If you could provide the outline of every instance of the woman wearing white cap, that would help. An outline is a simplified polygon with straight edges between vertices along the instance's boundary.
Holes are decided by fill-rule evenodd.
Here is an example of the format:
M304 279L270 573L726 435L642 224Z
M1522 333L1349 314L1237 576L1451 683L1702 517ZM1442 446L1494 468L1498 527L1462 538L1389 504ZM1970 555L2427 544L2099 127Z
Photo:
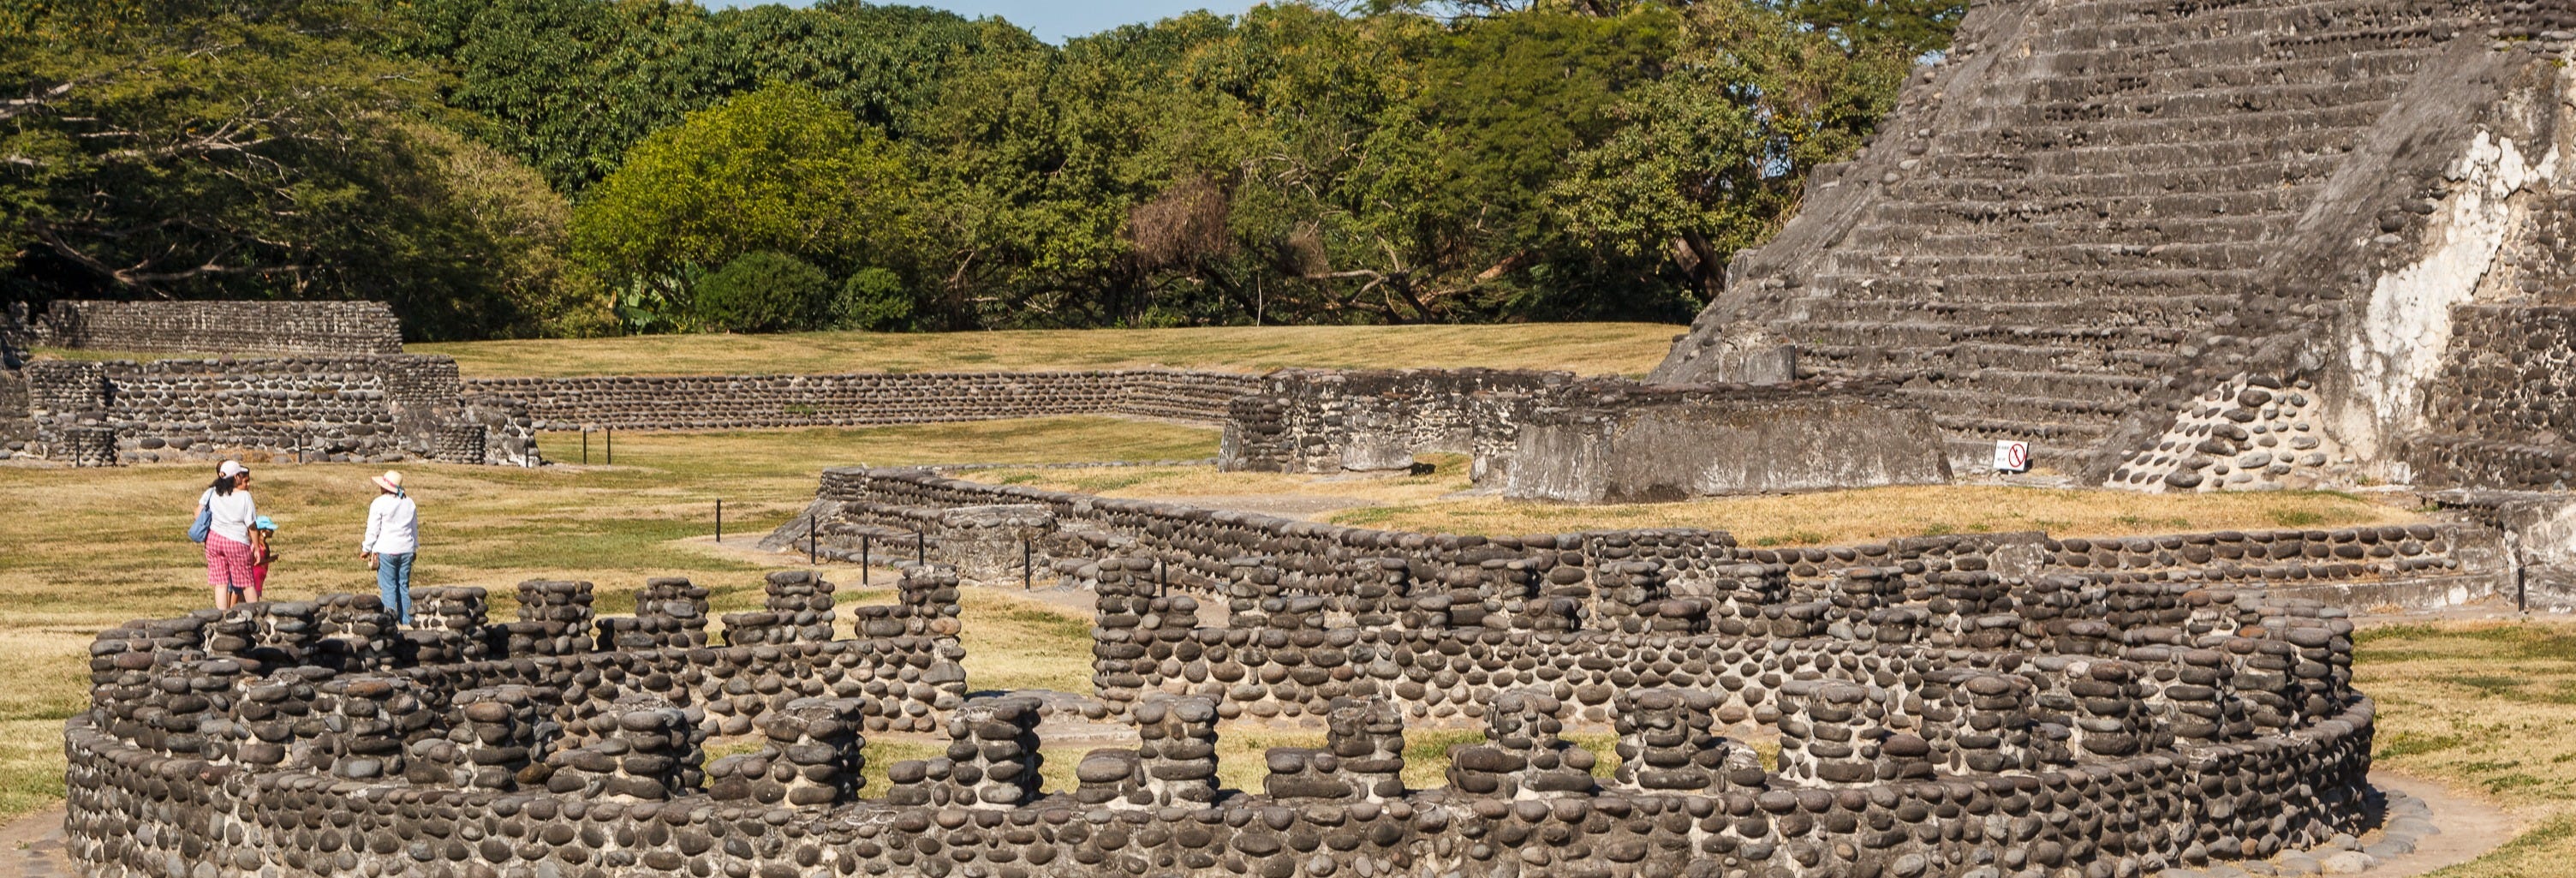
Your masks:
M249 470L237 461L228 460L220 463L218 476L200 499L201 508L207 513L208 523L204 548L209 584L214 589L217 609L228 609L240 601L244 593L254 587L252 567L255 561L250 529L259 514L248 486L252 478Z
M411 625L412 609L409 588L417 540L416 506L402 488L402 474L397 471L389 471L371 479L381 492L371 504L366 534L361 546L361 556L369 559L376 569L381 599L386 609L396 615L400 624Z

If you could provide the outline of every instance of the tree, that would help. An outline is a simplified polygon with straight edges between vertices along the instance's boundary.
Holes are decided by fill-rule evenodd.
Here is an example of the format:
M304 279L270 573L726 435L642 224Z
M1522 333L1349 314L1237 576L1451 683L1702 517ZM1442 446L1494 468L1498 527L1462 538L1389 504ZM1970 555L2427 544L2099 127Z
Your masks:
M445 113L435 100L436 71L374 52L367 42L393 25L368 6L311 0L131 0L120 3L18 7L0 39L12 45L0 66L0 205L0 239L9 245L7 282L13 297L363 297L389 300L414 334L434 338L478 333L491 326L532 322L512 296L554 301L565 278L544 267L545 233L526 224L553 195L521 188L507 195L461 172L491 164L430 125Z
M827 298L829 279L821 270L791 256L761 250L740 256L698 282L695 312L703 327L731 332L761 332L812 328L821 322L831 306Z
M862 128L845 112L808 87L775 84L697 113L641 142L574 213L573 238L576 256L614 289L637 291L644 309L659 314L688 313L695 268L722 265L754 250L782 253L834 271L876 264L883 253L899 252L909 233L901 208L910 200L909 171L897 148Z
M1629 256L1668 252L1704 297L1713 293L1733 252L1762 242L1795 211L1808 173L1817 165L1846 157L1872 132L1893 101L1913 55L1903 46L1879 44L1849 45L1760 7L1704 4L1692 8L1691 44L1676 62L1681 71L1635 92L1615 110L1623 123L1603 144L1570 157L1571 172L1550 190L1558 216L1572 232Z

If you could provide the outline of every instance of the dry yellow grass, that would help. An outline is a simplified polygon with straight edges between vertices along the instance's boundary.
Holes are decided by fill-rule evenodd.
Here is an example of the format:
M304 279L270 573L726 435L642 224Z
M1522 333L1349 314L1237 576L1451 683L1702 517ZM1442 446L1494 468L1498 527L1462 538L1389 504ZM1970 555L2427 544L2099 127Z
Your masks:
M937 334L829 332L764 335L669 335L608 338L416 344L406 350L453 356L467 376L553 376L910 371L1099 369L1162 366L1258 372L1280 367L1365 368L1467 367L1561 369L1590 374L1642 375L1660 361L1681 326L1633 323L1564 323L1550 324L1306 327L1236 327L1126 330L999 331Z
M964 474L970 479L1122 497L1184 501L1254 497L1294 497L1348 500L1354 505L1318 517L1338 523L1386 529L1490 535L1550 533L1613 528L1690 527L1730 531L1743 545L1835 545L1922 535L2043 530L2059 536L2092 536L2292 527L2312 528L2416 521L2418 514L2349 494L2326 492L2274 492L2207 494L2142 494L2125 491L1984 486L1928 486L1702 499L1671 503L1577 506L1452 495L1469 488L1463 458L1442 454L1430 474L1370 477L1227 472L1204 466L986 470Z
M2576 623L2448 622L2381 626L2364 630L2357 638L2355 685L2375 698L2379 708L2374 751L2376 767L2443 782L2458 791L2491 799L2526 819L2531 829L2500 849L2473 862L2436 873L2437 878L2517 878L2576 874L2576 780Z

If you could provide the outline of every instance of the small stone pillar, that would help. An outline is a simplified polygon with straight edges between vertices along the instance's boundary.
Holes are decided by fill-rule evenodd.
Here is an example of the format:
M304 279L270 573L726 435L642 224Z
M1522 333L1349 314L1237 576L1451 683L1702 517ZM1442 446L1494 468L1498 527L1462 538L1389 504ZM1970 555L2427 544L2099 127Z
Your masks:
M701 772L695 727L685 711L649 697L628 696L612 710L590 718L590 731L600 736L589 744L548 754L548 765L553 769L545 787L555 794L637 801L660 801L693 787Z
M1133 710L1140 741L1138 750L1140 781L1147 794L1147 804L1158 806L1204 806L1214 802L1217 791L1217 705L1213 698L1197 695L1148 699Z
M641 639L650 646L688 648L703 647L709 642L705 632L709 617L708 608L709 590L681 577L649 578L637 594L636 618Z
M1712 628L1719 633L1735 636L1762 635L1770 632L1770 625L1765 616L1765 609L1786 603L1789 570L1785 564L1728 564L1717 568L1711 594L1715 605L1712 611Z
M1681 794L1719 791L1727 785L1729 776L1751 752L1712 734L1715 697L1697 690L1664 689L1621 690L1614 699L1620 763L1614 778L1621 787L1632 790Z
M1950 731L1951 769L1960 773L1994 774L2034 768L2039 764L2033 753L2031 707L2034 691L2030 681L2020 676L1990 673L1968 673L1951 688L1949 700L1958 717Z
M953 792L948 804L986 808L1009 808L1036 800L1042 785L1040 743L1035 731L1040 718L1040 702L1030 696L1010 696L970 701L955 711L949 721L950 744L947 755Z
M1551 695L1536 690L1510 690L1497 694L1489 711L1485 745L1459 745L1450 749L1449 783L1454 789L1473 794L1520 798L1533 798L1590 793L1596 785L1590 773L1596 762L1595 755L1561 739L1563 704Z
M486 590L478 587L454 586L415 587L413 594L414 627L399 634L408 665L445 664L485 659L488 655L488 607Z
M758 752L724 757L707 766L708 794L720 800L747 800L766 805L825 806L851 801L863 783L865 741L860 731L865 705L856 699L799 698L763 717L764 746Z
M2185 649L2174 653L2174 680L2163 687L2162 695L2171 710L2170 727L2177 741L2198 745L2210 745L2246 739L2254 728L2234 687L2234 666L2223 651L2207 649Z
M317 637L308 663L346 671L381 670L391 665L396 655L394 647L398 619L383 606L380 596L372 594L330 594L317 600L313 623Z
M1332 706L1327 715L1327 747L1339 762L1340 772L1349 780L1361 801L1379 802L1402 797L1405 791L1402 776L1404 764L1403 713L1390 701L1382 697L1344 700Z
M1154 663L1147 657L1154 638L1151 630L1142 627L1154 603L1153 559L1137 557L1103 559L1096 565L1093 681L1096 695L1115 713L1128 713L1149 682L1142 672Z
M1826 785L1858 785L1876 782L1875 752L1864 752L1864 731L1875 725L1864 713L1869 691L1853 684L1798 682L1784 689L1784 700L1795 702L1785 707L1781 730L1780 774L1786 778Z
M410 748L412 770L406 773L414 783L435 783L470 789L515 791L531 765L540 761L543 736L550 724L543 719L539 706L546 699L536 687L508 684L499 686L466 690L456 693L445 736L415 741Z
M2111 761L2170 746L2170 733L2159 730L2149 715L2137 666L2123 661L2097 660L2070 669L2066 685L2078 708L2073 714L2074 747L2079 759L2090 761Z
M593 592L591 582L529 580L519 583L519 621L507 625L505 653L510 657L576 654L587 650L591 642Z
M437 717L421 699L414 681L408 678L381 674L356 674L337 677L319 685L317 702L324 719L320 736L308 748L309 765L337 777L367 783L403 777L406 740L431 730Z

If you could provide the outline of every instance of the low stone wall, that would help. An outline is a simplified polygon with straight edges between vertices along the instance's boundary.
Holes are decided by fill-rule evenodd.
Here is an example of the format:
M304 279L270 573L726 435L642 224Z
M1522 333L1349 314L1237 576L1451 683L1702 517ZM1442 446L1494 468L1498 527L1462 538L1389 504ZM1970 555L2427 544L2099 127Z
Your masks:
M1787 397L1770 388L1740 388L1733 392L1636 394L1594 399L1578 405L1541 405L1520 418L1502 485L1506 498L1582 503L1663 502L1691 497L1948 483L1952 474L1938 427L1923 412L1885 407L1859 394L1822 389Z
M907 467L826 469L810 512L782 526L762 544L770 549L807 548L809 517L823 537L817 555L850 559L866 544L879 558L920 556L949 561L948 547L1027 539L1038 565L1081 579L1080 567L1106 555L1149 559L1164 587L1208 599L1258 603L1273 597L1322 596L1338 618L1390 612L1382 602L1420 598L1442 584L1483 583L1490 588L1579 588L1584 609L1630 574L1619 565L1645 564L1677 596L1713 598L1734 587L1736 565L1777 565L1786 587L1821 587L1855 568L1894 568L1911 578L1969 569L2032 581L2055 573L2099 578L2106 584L2165 584L2296 597L2349 608L2447 606L2505 593L2513 564L2497 530L2474 521L2316 530L2229 531L2107 539L2055 538L2037 532L1919 537L1859 546L1808 548L1741 547L1725 532L1678 529L1600 531L1519 537L1418 534L1334 525L1151 501L1119 499L955 479ZM979 507L1012 508L1007 533L978 531L984 520L950 512Z
M745 429L926 423L1072 415L1124 415L1206 423L1222 422L1228 401L1257 387L1258 376L1215 372L1145 369L1089 372L857 373L834 375L768 375L471 379L467 390L524 400L541 429L596 427L643 430Z
M22 408L30 424L29 449L39 456L70 459L74 436L105 435L115 462L213 459L252 450L290 459L380 461L429 458L454 462L532 465L540 461L534 442L534 426L523 405L502 396L463 396L454 361L443 356L391 356L89 362L39 359L23 369L28 393Z
M1407 469L1425 452L1469 454L1472 479L1518 498L1589 502L1947 481L1950 468L1936 440L1923 438L1926 418L1881 406L1882 387L1846 382L1801 381L1770 385L1647 386L1620 378L1577 379L1572 373L1470 369L1337 372L1290 369L1266 375L1258 391L1230 403L1219 461L1225 470L1318 473Z
M40 346L100 350L264 354L376 355L402 353L401 324L386 303L371 301L120 301L64 300L50 303L42 314L29 320L33 344Z

